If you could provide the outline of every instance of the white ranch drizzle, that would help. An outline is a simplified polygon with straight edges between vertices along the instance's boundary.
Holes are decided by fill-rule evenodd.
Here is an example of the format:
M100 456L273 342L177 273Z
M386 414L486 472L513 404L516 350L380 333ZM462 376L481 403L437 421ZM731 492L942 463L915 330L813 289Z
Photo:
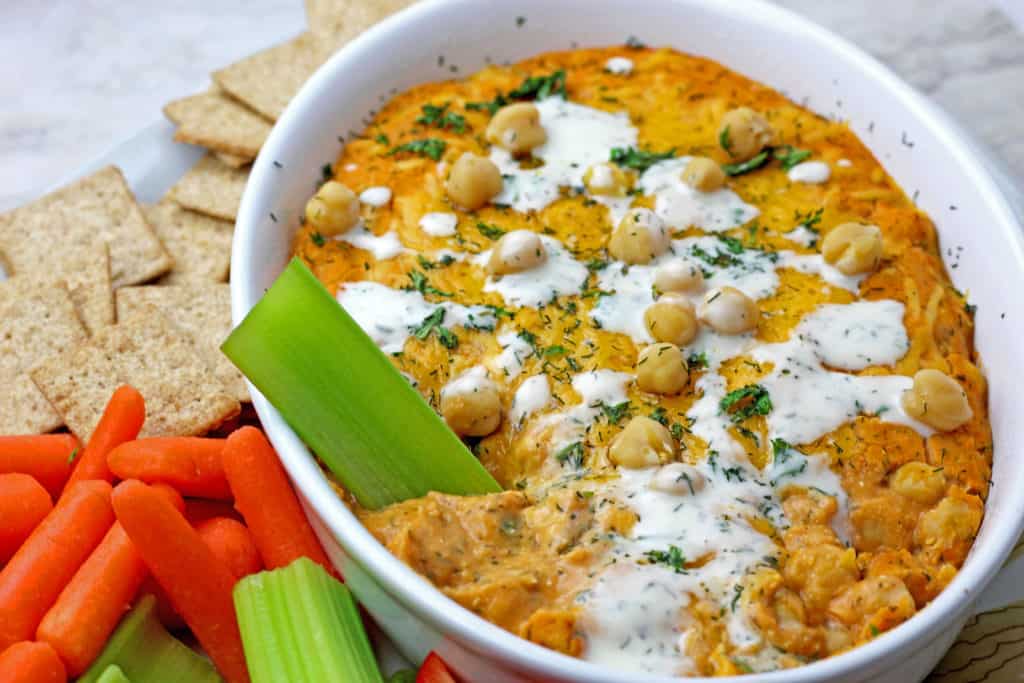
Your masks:
M373 254L374 258L378 260L386 260L391 259L408 250L402 245L396 232L388 231L381 235L376 235L369 230L361 220L356 226L347 232L337 236L336 240L343 241Z
M627 400L626 388L633 380L632 374L605 369L577 373L572 380L572 386L581 398L581 402L562 411L543 416L544 424L555 426L551 439L551 454L573 443L584 440L587 429L601 413L601 405L615 406Z
M533 347L520 336L516 330L512 330L498 334L497 341L502 350L500 354L492 359L489 364L493 372L500 377L504 377L509 380L515 379L522 372L525 360L533 353Z
M634 66L633 61L627 58L619 56L609 58L604 65L605 70L613 74L620 75L627 75L633 72Z
M852 167L852 163L849 159L843 158L837 161L836 164L837 166L845 168Z
M487 374L487 370L483 366L477 365L465 371L456 377L450 380L442 387L440 392L442 397L451 396L464 396L473 394L493 385Z
M339 302L359 325L385 353L402 352L405 342L424 320L441 307L445 312L442 322L445 327L490 328L497 323L491 310L484 306L466 306L452 302L433 303L426 301L420 292L394 289L378 283L369 281L345 283L339 290L336 297Z
M456 232L457 218L456 214L445 212L431 212L423 215L419 220L418 224L422 231L430 236L439 237L453 236Z
M549 382L547 375L541 374L526 378L520 385L514 394L510 414L511 423L517 427L521 426L525 419L546 406L551 400L551 394Z
M672 228L681 229L697 227L709 232L720 232L737 227L757 217L760 213L756 207L746 203L732 190L725 188L710 192L702 192L691 187L682 180L681 174L691 157L679 157L658 162L646 170L639 179L639 186L644 194L655 197L655 213Z
M563 295L573 295L581 293L585 286L588 274L586 266L576 260L573 256L558 240L542 234L540 238L547 253L545 261L540 265L522 272L506 274L498 277L488 276L484 289L488 292L495 291L499 293L507 304L519 307L540 307ZM491 250L486 250L473 259L479 265L485 265L491 257Z
M828 181L831 174L831 170L827 163L820 161L808 161L797 164L788 170L787 176L791 182L800 182L810 184L821 184Z
M547 98L536 103L547 138L546 143L533 150L533 156L545 162L539 168L521 169L519 162L505 150L497 146L492 147L490 157L500 170L505 180L502 192L494 199L494 203L508 205L518 211L525 212L540 210L560 197L560 187L582 187L583 175L591 165L609 161L611 148L636 146L637 132L626 113L611 113L571 102L556 96Z
M814 248L820 237L819 233L803 224L800 224L788 232L784 233L783 236L790 240L807 248Z
M382 186L375 186L365 190L358 196L361 203L378 208L386 205L391 200L392 194L390 188Z

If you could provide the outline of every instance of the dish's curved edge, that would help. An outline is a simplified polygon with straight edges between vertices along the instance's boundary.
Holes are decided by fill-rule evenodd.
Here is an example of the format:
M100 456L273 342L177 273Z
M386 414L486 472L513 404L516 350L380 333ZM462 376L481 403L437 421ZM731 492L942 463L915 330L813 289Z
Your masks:
M310 453L268 402L252 388L255 404L299 489L310 494L309 502L350 553L413 614L439 624L470 649L515 664L535 675L584 676L596 682L625 680L622 674L608 674L586 663L526 642L456 605L426 581L387 552L338 499L311 457L293 458L290 453ZM999 227L1017 262L1024 266L1024 241L1018 216L987 166L975 156L975 145L950 123L946 114L908 86L889 69L850 42L788 10L757 0L726 0L720 4L728 12L758 13L767 21L786 22L793 31L822 45L870 74L951 149L987 203L1004 218ZM913 640L938 638L946 624L963 615L976 595L998 572L1024 527L1024 510L1014 524L1005 523L994 531L989 558L966 563L948 588L906 624L847 653L791 670L761 674L759 680L796 682L828 676L848 676L855 671L860 680L867 680L874 673L872 663L885 650L901 648ZM333 56L304 86L281 119L310 106L308 102L332 80L332 65L345 60L402 23L417 21L432 12L436 1L417 4L375 25ZM253 176L269 171L273 151L286 143L282 127L276 126L254 166ZM236 325L256 301L232 277L232 316ZM242 201L238 224L255 224L258 205L250 182ZM632 682L678 680L633 674ZM241 249L241 231L236 231L234 249ZM750 677L715 679L741 681Z

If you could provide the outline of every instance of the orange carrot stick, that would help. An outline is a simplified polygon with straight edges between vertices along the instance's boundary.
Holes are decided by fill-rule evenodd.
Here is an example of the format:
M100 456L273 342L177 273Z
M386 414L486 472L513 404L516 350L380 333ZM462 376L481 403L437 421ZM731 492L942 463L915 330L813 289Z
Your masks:
M50 494L36 480L27 474L15 473L0 474L0 566L7 562L33 531L53 508Z
M87 481L69 486L56 505L25 542L0 573L0 650L20 641L32 638L42 618L83 562L100 542L115 520L111 506L111 486L103 481Z
M0 473L18 472L30 475L46 488L55 499L59 495L71 471L72 454L77 455L80 444L72 434L49 434L26 436L0 436Z
M305 556L322 565L333 575L337 575L304 514L294 490L272 447L261 431L253 427L243 427L228 437L223 456L224 466L235 500L235 506L242 514L259 550L265 566L269 569L284 567L299 557Z
M0 681L7 683L65 683L68 678L62 662L53 648L44 643L22 641L10 646L0 654Z
M242 523L229 518L212 518L198 525L196 529L200 536L213 553L229 570L237 580L262 570L263 566L251 533Z
M149 573L141 558L119 522L115 522L101 542L75 574L41 622L36 632L37 639L51 645L63 661L69 675L77 676L85 672L102 649ZM158 491L180 511L185 505L177 491L162 486Z
M68 485L84 480L97 479L113 482L113 477L107 465L107 455L114 448L122 443L136 438L143 425L145 418L145 406L143 397L137 390L128 385L121 385L112 395L99 422L88 441L71 475Z
M197 527L203 522L216 517L226 517L243 523L243 517L238 513L230 502L195 498L185 500L185 517L193 527Z
M249 681L232 595L235 579L178 511L158 492L138 481L128 481L119 486L113 496L113 505L118 518L149 570L164 589L222 675L231 683L243 683Z
M107 459L108 466L118 476L124 479L138 479L148 483L165 483L175 488L185 496L226 500L231 500L231 492L224 474L222 456L225 440L195 437L166 437L141 439L122 444L110 452Z

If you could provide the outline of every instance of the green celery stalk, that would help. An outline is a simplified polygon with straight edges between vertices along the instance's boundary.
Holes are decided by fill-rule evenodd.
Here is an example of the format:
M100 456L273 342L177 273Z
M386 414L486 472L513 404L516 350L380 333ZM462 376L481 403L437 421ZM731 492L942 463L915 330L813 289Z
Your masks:
M198 683L222 683L222 679L210 661L188 647L168 633L156 616L155 609L156 599L151 595L146 595L138 601L135 607L123 618L102 652L87 671L78 679L78 683L105 683L118 680L108 678L112 665L119 669L122 676L136 683L175 683L179 682Z
M132 683L124 674L119 666L111 664L98 679L98 683Z
M344 681L348 683L383 683L372 649L355 602L348 589L316 563L303 556L284 568L249 575L236 584L233 595L247 663L253 683L321 683L327 681Z
M483 494L502 490L496 481L301 261L295 258L222 346L223 353L245 374L363 506L373 509L434 491L460 495Z

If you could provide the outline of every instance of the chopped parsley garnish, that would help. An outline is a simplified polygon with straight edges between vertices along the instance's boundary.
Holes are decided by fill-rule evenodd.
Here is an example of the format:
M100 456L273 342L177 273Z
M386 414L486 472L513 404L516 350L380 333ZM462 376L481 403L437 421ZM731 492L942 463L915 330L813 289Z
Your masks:
M734 585L734 595L731 601L730 606L731 611L735 612L739 600L742 595L745 586L739 585Z
M681 549L677 546L673 545L669 545L667 551L659 550L652 550L644 553L644 557L650 562L654 564L664 564L673 569L677 573L685 573L685 557Z
M688 365L691 369L698 368L707 368L709 363L705 350L698 353L692 353L687 360Z
M785 461L788 457L789 452L792 447L787 441L781 438L774 438L771 442L773 454L776 461L780 463Z
M323 165L321 169L322 179L322 183L325 183L330 180L333 179L334 175L332 164L328 163Z
M447 102L442 105L427 104L422 106L423 114L415 120L418 123L442 129L452 129L457 133L461 133L465 132L466 126L465 118L460 114L448 111L449 103Z
M720 132L718 138L720 147L732 156L731 148L732 144L730 136L730 128L727 124Z
M727 250L733 254L740 254L744 251L744 247L741 241L737 238L720 234L716 234L716 237L726 246Z
M602 270L608 266L609 262L603 259L590 259L586 264L587 269L592 272L597 272Z
M430 270L436 268L437 264L431 261L422 254L418 254L417 257L418 264L425 270Z
M325 237L320 233L314 230L310 236L312 242L318 247L324 246L325 242Z
M817 230L817 225L821 222L824 209L824 207L819 208L805 213L798 211L794 211L794 218L798 225L802 225L806 228L816 232Z
M632 147L624 148L616 147L611 149L610 156L610 160L620 166L632 169L642 173L655 163L672 158L675 152L675 147L665 152L655 152L647 151Z
M67 460L67 464L72 464L77 456L79 452L79 447L75 447L69 455Z
M532 76L527 78L516 88L508 93L508 97L512 99L530 99L541 100L553 95L558 95L567 98L566 83L566 74L564 70L560 69L546 76Z
M374 140L378 144L386 146L390 144L389 138L385 133L380 133L375 136Z
M438 296L447 297L454 296L450 293L441 291L430 285L426 276L421 271L413 270L408 273L412 285L403 288L408 291L414 290L424 294L433 294Z
M501 108L508 104L508 100L503 94L499 93L494 99L488 102L466 102L466 109L470 111L486 111L492 116Z
M667 416L667 412L665 408L661 406L659 406L650 413L649 417L667 427L669 423Z
M763 166L769 160L769 152L765 150L745 162L733 164L726 164L722 165L722 169L728 176L737 176L757 169ZM726 128L723 133L728 129Z
M638 50L646 48L646 44L641 41L638 37L631 35L625 41L625 46L631 49Z
M479 220L476 224L478 231L485 237L491 240L499 240L506 232L506 231L494 225L488 224Z
M423 340L427 339L432 332L436 332L439 342L448 349L453 349L457 347L458 343L458 339L456 335L447 328L441 325L445 316L445 310L439 307L424 319L418 328L413 331L414 336L418 339Z
M564 355L568 353L568 349L563 346L559 345L553 345L546 348L544 352L544 356L560 356Z
M694 244L691 248L691 252L694 256L710 265L718 267L727 267L741 265L742 261L734 256L717 249L715 250L715 254L710 253L698 245Z
M673 422L670 427L670 433L676 441L681 441L684 434L687 430L680 422ZM691 493L693 493L692 487L692 483L690 483L689 476L684 473L682 476L685 477L691 488Z
M456 348L458 345L458 337L449 329L439 325L436 329L438 338L441 344L446 348L450 350Z
M601 410L610 424L617 425L623 418L628 417L631 413L631 405L629 401L624 401L615 405L611 405L604 403L601 404Z
M774 158L780 161L782 169L787 171L811 156L811 151L796 148L791 145L784 145L773 149Z
M496 318L505 317L512 318L515 316L515 312L511 311L499 306L491 305L485 305L492 313Z
M768 391L762 386L758 384L751 384L730 392L719 402L721 411L732 414L732 422L739 422L755 415L768 415L772 409L772 403Z
M583 445L582 441L576 441L561 449L555 454L556 460L563 465L567 464L575 469L579 469L582 465L584 456Z
M428 157L435 161L440 160L446 148L446 142L438 138L425 138L411 141L391 148L387 154L392 155L405 152Z

